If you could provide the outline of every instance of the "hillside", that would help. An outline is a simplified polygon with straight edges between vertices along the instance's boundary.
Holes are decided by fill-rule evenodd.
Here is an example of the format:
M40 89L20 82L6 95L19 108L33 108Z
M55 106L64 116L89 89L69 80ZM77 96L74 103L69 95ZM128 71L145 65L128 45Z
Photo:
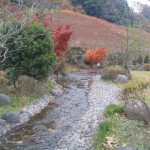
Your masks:
M74 32L72 39L71 45L79 45L87 49L96 47L101 46L106 47L110 50L112 51L116 51L125 49L126 39L126 29L124 26L120 26L106 21L98 18L92 17L78 13L76 13L70 10L62 10L61 12L53 13L53 21L58 25L64 25L66 24L71 26L71 28ZM139 33L142 35L138 35L139 31L136 29L132 29L132 36L134 36L136 42L137 41L143 41L145 46L148 47L150 46L149 44L150 38L150 34L143 31Z

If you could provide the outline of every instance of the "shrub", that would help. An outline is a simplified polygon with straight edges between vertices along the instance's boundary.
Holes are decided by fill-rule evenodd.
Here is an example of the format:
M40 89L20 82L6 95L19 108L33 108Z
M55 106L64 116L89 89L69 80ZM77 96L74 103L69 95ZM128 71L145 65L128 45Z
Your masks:
M148 64L144 64L144 68L146 71L150 71L150 63Z
M0 67L4 70L8 69L7 70L7 76L10 81L14 83L18 78L19 76L24 75L30 76L38 80L40 80L47 77L51 69L51 66L56 59L56 57L53 51L54 47L53 43L47 30L43 28L41 24L37 23L32 24L34 25L30 25L18 34L14 35L16 39L18 36L18 41L17 43L13 41L13 37L8 41L10 44L10 51L16 50L20 47L22 48L14 54L10 53L9 52L8 58L4 62L0 64ZM25 42L27 41L23 39L31 39L31 41L29 42Z
M96 50L87 50L85 54L85 57L88 62L90 62L92 68L93 63L94 64L102 62L106 57L107 55L107 49L102 47L98 48L94 49Z
M137 60L138 64L142 64L143 60L143 58L141 54L139 55Z
M80 69L85 69L87 66L83 63L79 63L78 66Z
M133 81L135 82L130 82L126 84L126 85L123 89L121 93L121 100L126 100L135 99L139 99L140 101L142 94L143 96L143 94L145 90L146 88L147 90L148 84L147 82L139 81Z
M149 55L146 55L144 61L144 63L149 63L150 62Z
M107 106L104 112L105 116L108 117L112 117L117 113L122 113L120 114L124 113L124 105L121 105L111 104Z
M76 64L78 62L83 62L84 58L84 53L85 53L83 49L79 47L75 47L71 48L69 51L68 49L67 56L67 62L71 64Z
M125 68L124 70L122 67L118 66L111 66L104 68L102 71L102 79L111 80L115 80L116 79L118 74L126 74Z

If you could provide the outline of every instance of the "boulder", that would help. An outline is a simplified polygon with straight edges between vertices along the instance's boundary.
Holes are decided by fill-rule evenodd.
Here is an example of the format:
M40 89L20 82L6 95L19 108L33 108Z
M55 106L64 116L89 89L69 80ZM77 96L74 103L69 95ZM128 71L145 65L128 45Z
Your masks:
M150 122L150 110L146 103L142 101L138 100L128 100L127 102L126 100L125 107L125 112L127 116L127 118L133 120L144 121L145 124L149 124Z
M20 113L18 112L8 112L4 114L1 118L3 119L8 123L20 123Z
M6 125L6 121L2 119L0 119L0 127L5 126Z
M61 96L60 92L56 89L53 89L52 88L51 93L53 96L57 97Z
M115 150L138 150L136 148L132 147L120 147Z
M0 94L0 106L9 105L11 102L10 98L6 95L4 94Z
M130 68L132 70L137 70L137 66L133 65L131 65Z
M145 71L145 70L144 66L141 66L137 69L140 71Z
M120 73L117 77L116 81L119 83L124 83L128 82L128 80L127 76L123 75L120 75Z

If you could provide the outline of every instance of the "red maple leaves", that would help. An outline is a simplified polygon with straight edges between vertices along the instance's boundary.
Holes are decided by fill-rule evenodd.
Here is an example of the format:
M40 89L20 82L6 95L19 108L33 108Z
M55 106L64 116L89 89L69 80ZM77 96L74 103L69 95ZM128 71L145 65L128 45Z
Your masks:
M59 57L63 57L63 56L65 53L66 52L68 43L73 32L70 28L70 27L66 25L67 26L62 27L59 27L54 30L52 38L53 38L55 45L55 51L54 49L55 54Z
M106 48L96 48L96 50L88 50L85 55L87 61L91 63L91 64L95 64L100 62L104 60L106 58L107 54L107 52Z
M54 42L55 47L54 51L57 56L62 59L62 58L66 56L65 55L67 50L68 43L70 39L73 32L70 28L70 26L66 25L63 27L58 27L53 29L52 24L52 16L48 15L43 17L43 18L42 20L39 13L37 13L36 15L35 13L35 18L32 18L31 21L32 24L36 22L40 22L44 25L42 26L52 32L52 38Z

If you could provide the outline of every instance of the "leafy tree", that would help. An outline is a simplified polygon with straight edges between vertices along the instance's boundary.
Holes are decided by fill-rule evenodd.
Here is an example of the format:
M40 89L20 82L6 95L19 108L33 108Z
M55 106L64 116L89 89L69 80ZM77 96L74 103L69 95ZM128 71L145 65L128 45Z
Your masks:
M55 51L54 49L55 54L59 57L63 57L66 52L67 48L68 42L69 41L71 36L73 32L70 28L69 26L63 26L65 27L60 27L56 28L53 32L53 37L52 37L54 41L55 47Z
M93 16L99 17L111 22L123 25L127 25L128 21L129 18L131 22L132 21L134 20L134 17L131 10L130 9L126 0L93 0L71 0L71 1L74 6L79 5L81 5L83 8L86 14Z
M96 50L87 50L85 54L85 57L88 62L90 62L92 68L92 65L98 63L102 61L106 58L107 54L107 52L106 48L96 48Z
M56 28L52 28L52 17L49 15L47 15L42 18L40 14L38 13L37 13L34 18L31 19L31 23L41 22L42 23L44 28L45 28L51 32L52 32L52 38L54 42L54 47L55 45L54 51L57 56L62 59L66 53L67 51L67 49L68 43L70 39L73 32L70 28L70 26L66 25L63 27L60 26Z
M150 14L149 16L150 12L150 6L146 5L142 5L142 9L140 13L146 18L149 20L150 20Z
M1 69L6 70L8 78L15 84L15 82L18 78L19 76L23 75L27 75L33 77L38 80L40 80L48 76L49 72L50 72L51 66L55 61L56 57L53 51L54 50L54 46L50 35L47 31L47 30L42 27L44 26L38 23L34 23L34 24L28 26L22 31L14 35L8 42L10 47L9 48L11 51L16 50L21 46L22 48L18 51L15 52L17 53L9 53L7 54L7 58L4 62L0 64ZM26 38L31 39L30 43L27 44L25 39L28 39ZM18 37L18 41L13 41Z

